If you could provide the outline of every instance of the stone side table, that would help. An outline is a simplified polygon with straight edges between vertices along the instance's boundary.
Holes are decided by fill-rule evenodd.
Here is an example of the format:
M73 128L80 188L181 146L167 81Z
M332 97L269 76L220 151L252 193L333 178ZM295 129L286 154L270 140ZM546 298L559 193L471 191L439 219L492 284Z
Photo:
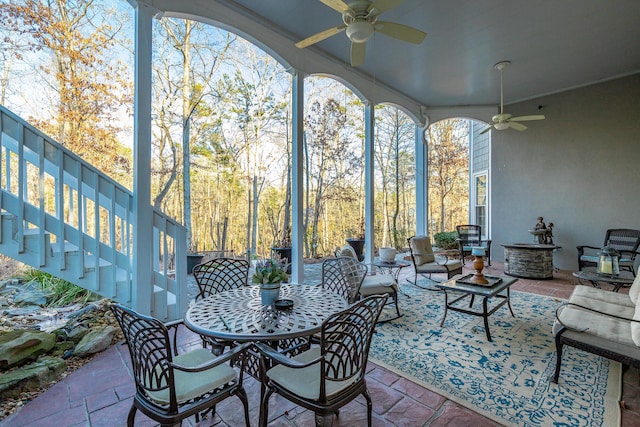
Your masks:
M553 251L562 247L550 244L535 244L515 243L513 244L503 244L505 251L504 273L511 276L523 278L542 279L553 279Z

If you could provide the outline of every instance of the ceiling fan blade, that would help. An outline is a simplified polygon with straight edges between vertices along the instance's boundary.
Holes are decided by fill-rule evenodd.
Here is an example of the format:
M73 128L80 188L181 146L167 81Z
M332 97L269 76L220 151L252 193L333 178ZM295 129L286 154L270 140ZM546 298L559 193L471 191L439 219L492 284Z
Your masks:
M517 121L515 122L526 121L541 120L545 119L545 115L527 115L529 116L524 116L514 117L509 120L512 121Z
M481 135L487 133L488 131L492 129L493 125L491 125L481 131L480 134Z
M346 25L341 25L323 31L300 41L294 45L299 48L304 48L324 40L346 29Z
M416 44L420 44L426 38L426 33L417 29L401 24L384 21L377 21L375 25L375 31L379 32L393 38L404 41Z
M351 66L356 67L363 64L365 60L366 43L357 43L351 42Z
M384 12L391 9L396 7L405 1L403 0L376 0L371 4L367 10L368 13L371 13L375 8L375 16L379 15Z
M351 7L343 1L341 0L320 0L322 3L338 12L342 14L343 13L348 11L352 11Z
M509 121L509 127L511 127L511 128L519 131L523 131L527 129L527 127L526 126L516 122Z

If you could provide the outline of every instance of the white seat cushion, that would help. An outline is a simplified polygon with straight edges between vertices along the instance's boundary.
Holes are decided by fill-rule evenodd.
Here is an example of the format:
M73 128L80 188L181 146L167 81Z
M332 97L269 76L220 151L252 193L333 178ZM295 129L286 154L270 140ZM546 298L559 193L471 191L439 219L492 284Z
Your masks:
M446 272L461 269L462 265L461 261L456 259L449 259L444 263L438 264L436 261L423 264L416 267L417 273L433 273Z
M292 368L282 365L278 365L267 371L267 376L274 382L280 385L290 391L306 399L315 400L319 399L321 375L320 374L320 362L304 368ZM357 380L357 376L348 380L340 381L325 381L327 397L333 396L353 383ZM320 357L320 347L315 347L294 357L293 359L302 362L310 361Z
M388 293L397 290L397 284L393 274L376 274L378 275L365 276L360 289L360 294L364 297L372 295Z
M632 337L631 326L629 321L617 319L583 310L579 308L568 306L563 309L559 317L563 324L573 329L582 330L586 329L584 333L596 336L605 337L609 340L627 345L636 345ZM556 321L553 327L553 334L556 335L562 326Z
M639 301L640 293L640 273L635 276L634 281L629 290L629 296L632 302L637 305Z
M200 372L190 373L174 369L176 392L176 398L179 403L198 397L207 392L222 386L228 382L235 381L236 377L236 371L226 364L225 364ZM199 348L194 350L187 352L173 358L173 362L178 365L188 367L195 367L207 363L216 357L211 352L203 348ZM163 404L169 403L169 388L155 392L148 392L149 396L155 401Z
M579 303L573 300L576 298L599 301L603 301L609 303L632 308L632 313L635 309L635 305L630 296L625 294L613 292L588 286L579 285L574 288L574 290L570 301ZM580 303L578 304L585 305Z

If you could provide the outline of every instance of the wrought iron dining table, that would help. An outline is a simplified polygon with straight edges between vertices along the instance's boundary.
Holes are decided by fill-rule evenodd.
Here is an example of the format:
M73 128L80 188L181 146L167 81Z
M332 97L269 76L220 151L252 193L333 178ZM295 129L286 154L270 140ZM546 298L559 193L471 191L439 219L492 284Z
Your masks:
M330 315L347 308L347 300L319 286L296 284L283 284L280 291L280 299L288 299L294 303L290 309L278 309L274 306L262 306L259 286L255 285L241 287L218 293L194 302L186 312L184 322L187 327L198 334L224 340L240 342L257 341L266 341L270 342L312 335L320 330L323 321Z

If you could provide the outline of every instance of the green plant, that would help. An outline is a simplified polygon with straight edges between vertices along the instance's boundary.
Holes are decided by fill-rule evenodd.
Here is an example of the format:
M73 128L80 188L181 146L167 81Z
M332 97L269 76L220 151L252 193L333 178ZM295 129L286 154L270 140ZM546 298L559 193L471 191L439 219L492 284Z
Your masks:
M51 275L51 274L35 269L29 269L24 272L23 280L28 281L36 281L42 289L52 292L51 298L48 298L47 306L63 306L78 302L84 303L96 296L91 292L67 281Z
M434 241L436 245L439 249L443 250L458 249L457 237L457 233L454 231L450 232L442 232L434 234Z
M288 276L286 272L287 268L287 261L277 258L268 259L256 262L255 272L252 276L252 283L265 284L280 283L287 280Z

